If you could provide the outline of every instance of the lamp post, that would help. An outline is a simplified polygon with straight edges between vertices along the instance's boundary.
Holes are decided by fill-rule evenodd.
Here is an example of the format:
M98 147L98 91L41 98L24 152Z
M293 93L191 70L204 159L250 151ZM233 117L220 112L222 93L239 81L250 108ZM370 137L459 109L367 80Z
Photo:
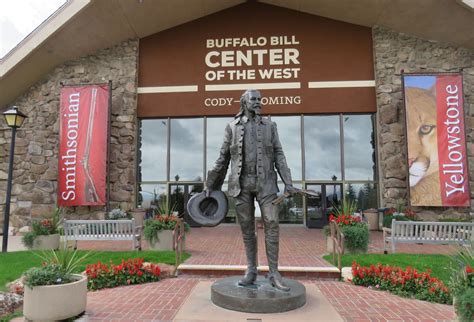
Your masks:
M16 129L21 127L24 121L27 116L20 112L16 106L14 106L8 110L3 113L5 120L8 126L12 128L12 132L10 152L9 163L9 167L7 183L7 188L5 210L4 214L3 235L2 251L3 253L7 252L8 242L9 222L10 204L12 184L13 163L14 157L14 152Z

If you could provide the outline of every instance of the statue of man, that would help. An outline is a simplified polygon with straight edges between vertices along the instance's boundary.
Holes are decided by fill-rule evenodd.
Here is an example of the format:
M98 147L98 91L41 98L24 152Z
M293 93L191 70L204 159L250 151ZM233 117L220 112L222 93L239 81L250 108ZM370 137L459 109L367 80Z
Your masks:
M279 239L279 227L278 206L271 204L277 197L278 191L276 169L285 185L285 192L292 194L296 192L292 184L291 174L286 161L278 135L276 124L261 116L261 93L256 90L247 90L240 98L240 112L236 115L235 119L226 126L224 140L217 160L213 169L209 171L206 184L207 196L214 190L220 190L224 181L229 164L231 162L231 172L229 180L229 194L235 198L236 211L238 220L241 227L247 260L247 269L244 277L239 281L239 285L244 286L252 285L256 281L257 275L257 244L255 232L254 202L255 198L260 206L264 225L266 253L269 267L268 279L273 286L284 291L290 291L289 287L284 284L278 269Z

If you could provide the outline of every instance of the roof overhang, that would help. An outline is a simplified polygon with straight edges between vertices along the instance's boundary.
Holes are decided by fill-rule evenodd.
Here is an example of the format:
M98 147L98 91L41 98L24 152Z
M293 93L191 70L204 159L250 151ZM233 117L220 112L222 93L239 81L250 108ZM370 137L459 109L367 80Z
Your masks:
M0 109L24 92L41 77L63 62L80 57L111 46L131 38L142 38L187 22L245 2L240 0L134 0L70 0L0 61ZM261 2L360 25L371 27L376 25L423 38L463 47L474 50L474 10L459 1L442 0L305 0L261 0Z

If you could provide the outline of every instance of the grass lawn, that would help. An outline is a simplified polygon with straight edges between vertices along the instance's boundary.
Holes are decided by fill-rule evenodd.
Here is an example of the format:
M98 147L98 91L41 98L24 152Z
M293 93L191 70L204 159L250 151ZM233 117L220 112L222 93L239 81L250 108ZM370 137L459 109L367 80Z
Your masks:
M42 259L38 256L43 252L33 251L21 251L17 252L0 253L0 291L6 290L6 285L7 283L17 279L27 270L32 267L41 265ZM143 258L147 262L158 263L175 264L175 253L172 251L123 251L119 252L111 251L93 251L82 265L78 272L84 271L87 264L91 264L100 261L104 263L108 263L111 261L116 264L120 263L122 259L137 258ZM183 253L183 261L190 257L189 253ZM79 255L86 253L88 251L79 251Z
M429 269L432 271L431 276L439 278L446 284L448 283L452 273L451 268L456 267L456 264L450 256L444 255L420 254L401 254L372 254L342 255L342 267L350 267L354 261L363 266L369 266L373 263L375 265L379 263L386 265L395 266L405 268L409 266L418 270L419 271L425 271ZM332 255L327 255L323 258L332 264Z

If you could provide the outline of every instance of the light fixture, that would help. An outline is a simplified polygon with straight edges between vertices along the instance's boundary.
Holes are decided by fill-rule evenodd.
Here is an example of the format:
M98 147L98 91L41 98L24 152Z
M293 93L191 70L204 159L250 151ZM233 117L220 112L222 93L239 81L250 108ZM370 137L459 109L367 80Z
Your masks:
M7 252L8 244L9 223L10 207L12 185L13 163L14 155L15 141L16 129L22 126L24 121L27 116L19 111L18 111L18 107L14 106L3 113L6 122L8 126L12 128L11 145L10 149L9 164L7 184L6 199L4 211L3 234L2 251L3 253Z
M21 112L20 112L16 106L13 106L13 107L3 113L5 119L8 126L12 128L17 128L21 127L24 121L27 116Z

